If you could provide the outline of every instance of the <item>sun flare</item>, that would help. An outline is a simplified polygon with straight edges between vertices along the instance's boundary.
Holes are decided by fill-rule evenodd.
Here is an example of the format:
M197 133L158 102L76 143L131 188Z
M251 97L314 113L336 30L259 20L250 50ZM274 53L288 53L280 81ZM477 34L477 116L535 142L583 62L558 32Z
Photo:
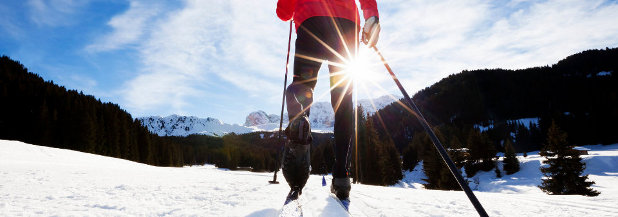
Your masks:
M346 75L350 78L355 82L365 82L372 81L372 79L375 79L375 73L373 73L370 69L369 61L365 60L361 55L357 55L357 57L351 60L344 65L346 65L345 70Z

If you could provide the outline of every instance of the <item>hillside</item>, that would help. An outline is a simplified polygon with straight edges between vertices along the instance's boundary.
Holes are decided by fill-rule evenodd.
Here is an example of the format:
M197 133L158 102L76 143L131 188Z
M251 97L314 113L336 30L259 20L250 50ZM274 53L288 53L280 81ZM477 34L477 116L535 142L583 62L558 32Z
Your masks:
M108 102L105 103L94 97L75 90L69 90L50 81L46 81L38 75L28 70L24 65L3 55L0 59L0 103L0 139L18 140L34 144L80 151L131 160L148 164L162 166L183 166L182 146L171 142L152 134L128 113L116 104Z
M139 119L135 119L118 105L110 102L105 103L92 96L73 90L69 90L50 81L46 81L40 76L31 72L23 65L3 55L0 59L0 100L3 104L0 108L0 139L16 140L44 146L67 149L124 159L156 166L178 166L210 163L222 168L237 169L237 167L251 168L255 171L274 171L276 167L276 157L282 143L270 132L258 133L259 128L251 128L223 123L213 118L200 119L195 117L171 116L166 121L158 122L156 118L143 122L160 130L170 126L170 133L180 133L180 137L168 137L168 131L159 132L163 137L148 131ZM314 133L314 145L330 146L331 135ZM222 136L216 137L206 135L186 136L192 133L205 131L209 134Z
M518 70L488 69L465 71L449 76L415 94L413 99L433 126L450 125L463 129L474 126L505 125L507 121L528 118L538 118L539 134L543 135L551 120L555 120L569 135L569 141L575 144L609 144L618 142L618 137L616 133L618 118L618 63L618 48L602 50L590 50L569 56L553 65ZM390 123L385 129L378 128L383 135L387 130L394 138L399 148L407 144L414 133L422 130L416 119L397 104L392 104L379 111L385 122ZM533 144L520 144L520 150L538 150L539 143ZM492 139L496 144L510 132L496 132ZM515 131L512 129L499 129L499 131Z
M175 216L188 215L211 216L275 216L282 204L288 187L284 179L280 185L270 185L266 182L272 179L272 173L256 173L218 169L210 165L178 168L155 167L119 159L67 150L37 146L14 141L0 140L0 180L4 180L0 189L0 216L101 215L105 216L116 215ZM533 152L524 161L522 172L496 179L488 173L479 173L480 186L474 191L490 216L615 216L618 210L615 205L618 201L618 172L615 166L618 162L618 144L609 146L586 146L592 149L589 155L584 157L592 180L598 183L592 187L602 192L599 197L567 196L553 196L544 194L537 188L539 159ZM354 216L476 216L474 209L461 191L442 191L417 188L409 181L414 173L409 173L405 182L389 187L353 184L351 196ZM347 216L328 195L327 188L321 186L321 176L311 175L301 200L307 214L313 216Z

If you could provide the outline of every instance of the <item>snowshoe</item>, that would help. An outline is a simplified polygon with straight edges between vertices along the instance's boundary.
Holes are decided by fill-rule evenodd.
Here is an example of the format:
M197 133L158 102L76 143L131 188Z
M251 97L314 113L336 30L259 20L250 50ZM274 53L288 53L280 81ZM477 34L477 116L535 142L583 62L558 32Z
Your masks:
M282 170L283 174L289 185L293 189L302 189L306 183L309 176L310 168L310 159L309 144L303 145L302 144L288 143L284 153L284 160Z
M303 115L291 122L286 130L286 133L288 137L288 141L284 150L282 172L289 185L293 190L295 189L302 190L308 179L310 171L310 146L311 138L309 122L307 117Z
M306 114L304 114L291 121L285 131L288 138L292 143L301 144L310 144L312 139L311 133L311 129L309 119Z
M297 200L302 193L302 190L296 189L291 189L286 198L286 204L290 202L290 201Z
M333 178L332 181L331 188L331 192L337 196L340 200L347 200L349 197L349 193L351 189L350 179L351 178L348 177L344 178Z

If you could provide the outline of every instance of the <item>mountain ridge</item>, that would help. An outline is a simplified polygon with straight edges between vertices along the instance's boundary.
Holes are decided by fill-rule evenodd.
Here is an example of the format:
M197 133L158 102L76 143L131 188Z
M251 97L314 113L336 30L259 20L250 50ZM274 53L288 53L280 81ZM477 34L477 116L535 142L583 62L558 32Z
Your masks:
M268 114L262 110L258 110L250 113L246 116L244 125L225 123L215 118L209 117L203 118L192 116L171 115L163 117L159 116L149 116L137 118L149 131L160 136L187 136L193 134L197 134L215 136L222 136L229 133L241 134L259 131L274 131L278 130L280 119L279 115L273 114ZM313 132L332 132L334 125L334 114L330 102L314 102L309 116ZM377 110L394 102L395 96L385 95L374 99L363 99L358 102L365 112L372 114ZM283 127L286 127L288 122L287 113L284 112Z

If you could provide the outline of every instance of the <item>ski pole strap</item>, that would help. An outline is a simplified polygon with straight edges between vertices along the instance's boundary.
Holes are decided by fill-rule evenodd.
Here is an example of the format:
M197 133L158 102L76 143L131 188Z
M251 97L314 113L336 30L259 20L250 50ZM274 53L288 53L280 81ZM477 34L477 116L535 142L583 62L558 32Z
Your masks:
M484 217L488 216L485 210L466 182L461 174L449 156L441 143L416 105L409 96L390 67L381 53L376 46L372 47L379 56L389 73L400 90L404 96L406 103L413 111L413 113L419 121L423 127L430 137L435 147L448 167L450 171L455 178L462 189L466 194L480 216Z

